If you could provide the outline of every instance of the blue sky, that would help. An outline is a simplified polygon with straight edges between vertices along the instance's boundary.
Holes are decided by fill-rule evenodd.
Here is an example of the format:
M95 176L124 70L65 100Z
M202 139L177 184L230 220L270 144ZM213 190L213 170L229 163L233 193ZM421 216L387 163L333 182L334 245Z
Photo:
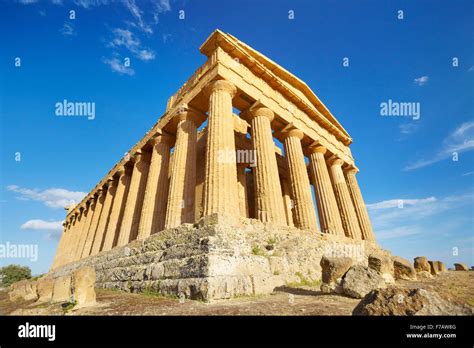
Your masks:
M58 1L0 1L0 82L1 144L0 193L0 243L38 244L38 261L13 258L0 259L1 264L17 263L29 265L35 274L47 271L54 255L65 213L62 206L71 200L78 200L96 184L124 153L136 143L164 112L167 100L206 59L197 49L215 28L232 34L272 59L305 81L328 107L353 138L352 151L360 171L358 178L380 245L408 259L421 255L446 262L449 268L454 261L473 264L474 198L474 49L474 3L470 1L241 1L115 1L99 0ZM95 120L84 117L59 117L55 115L55 104L64 100L94 102L96 106ZM380 104L388 101L420 103L420 118L381 116ZM128 57L131 64L126 68L122 62ZM343 58L349 58L349 66L343 66ZM70 19L70 10L75 10L75 19Z

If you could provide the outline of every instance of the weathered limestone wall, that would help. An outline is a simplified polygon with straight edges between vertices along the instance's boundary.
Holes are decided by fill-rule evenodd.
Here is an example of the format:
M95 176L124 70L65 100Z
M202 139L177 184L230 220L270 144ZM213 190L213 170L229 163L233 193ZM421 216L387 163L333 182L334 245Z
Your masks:
M175 295L184 294L187 298L200 299L208 301L242 295L249 295L270 293L276 288L292 282L315 281L321 278L320 260L323 255L353 257L363 264L367 264L367 256L379 247L369 242L327 234L316 233L286 226L277 226L252 219L242 219L237 224L213 215L200 220L197 224L186 224L154 234L143 240L137 240L125 246L116 248L75 262L59 268L52 272L51 276L55 278L72 273L75 269L85 266L91 266L95 268L97 276L96 287L138 292L151 289L166 295Z

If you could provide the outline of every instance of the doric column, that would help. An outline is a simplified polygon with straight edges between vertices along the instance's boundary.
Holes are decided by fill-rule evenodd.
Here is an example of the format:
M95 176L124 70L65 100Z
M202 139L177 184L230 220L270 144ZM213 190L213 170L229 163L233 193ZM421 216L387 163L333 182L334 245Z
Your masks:
M164 135L160 135L153 138L151 142L152 148L150 164L143 203L137 239L144 239L156 232L163 230L166 216L166 205L168 197L168 174L170 154L170 149L171 141L170 137Z
M95 237L93 242L91 251L91 255L95 255L99 253L103 244L111 210L117 187L117 180L114 180L114 178L109 178L107 181L107 192L99 221Z
M249 217L248 202L247 187L246 168L247 168L245 164L237 164L238 193L239 205L240 216L247 218Z
M339 208L344 229L347 236L354 239L361 239L361 232L354 207L350 195L342 169L343 160L333 156L329 162L333 185L336 198Z
M361 230L362 234L362 237L364 240L375 241L375 237L373 231L371 223L364 200L363 199L358 182L356 177L357 169L350 167L345 172L348 186L352 199Z
M52 267L51 265L51 270L53 270L60 266L61 266L60 261L61 257L63 254L67 237L67 232L69 227L69 223L66 218L63 224L63 232L60 239L53 262Z
M291 197L291 188L286 179L280 178L281 185L283 198L283 201L285 212L286 221L288 226L294 226L293 217L293 201Z
M97 190L96 196L94 212L90 227L88 232L87 237L82 254L81 259L89 256L91 252L93 242L94 242L96 232L102 210L103 205L105 200L106 192L101 188Z
M263 222L271 222L282 225L286 225L285 215L282 198L281 186L279 182L279 176L274 143L272 138L271 123L274 117L274 113L270 109L263 107L258 107L250 111L249 115L251 118L251 135L253 148L256 152L256 165L254 172L256 212L256 217Z
M314 206L312 198L310 183L305 163L301 142L304 136L303 132L297 129L293 129L283 133L284 143L285 157L287 161L290 180L290 186L292 194L294 206L294 210L295 226L302 229L308 229L318 231Z
M104 243L102 250L105 251L112 249L118 241L118 235L123 217L127 197L130 185L131 175L131 168L122 165L117 171L117 187L115 195L113 202L108 225L107 226Z
M235 140L234 131L232 99L236 92L235 86L228 81L222 80L212 82L205 90L209 96L209 107L207 131L207 138L205 160L205 180L203 194L203 215L206 216L215 213L231 216L239 216L239 204L235 197L238 197L237 176L237 168L235 158Z
M345 235L336 199L324 155L328 149L322 146L311 147L310 162L310 169L312 174L318 213L321 231L327 233L344 236Z
M196 155L197 127L195 119L196 114L190 110L185 110L176 115L178 119L177 131L172 163L165 223L165 228L172 228L180 225L183 223L195 223L195 198L196 176Z
M120 229L120 233L117 246L123 246L136 239L142 206L149 165L149 156L146 154L141 152L137 152L134 157L134 162L129 191L127 197L124 213Z
M71 216L70 228L69 228L67 236L66 236L64 252L61 256L61 266L70 262L73 244L73 242L77 228L78 223L77 220L77 213L75 213L75 214Z
M94 199L92 199L87 202L86 203L86 208L84 212L86 217L86 219L82 228L81 232L81 236L79 240L78 245L77 251L75 255L75 260L77 260L81 259L88 232L91 224L94 212Z
M79 247L80 239L82 235L82 231L84 227L86 220L86 207L82 205L79 209L79 213L77 217L77 225L75 233L72 241L71 242L71 251L69 257L69 261L72 262L76 260L76 255L78 251Z

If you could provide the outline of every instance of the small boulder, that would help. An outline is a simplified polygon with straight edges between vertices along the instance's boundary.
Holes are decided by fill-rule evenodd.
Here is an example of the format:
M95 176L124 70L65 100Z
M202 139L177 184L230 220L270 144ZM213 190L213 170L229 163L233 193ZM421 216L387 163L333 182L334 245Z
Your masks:
M455 270L458 271L467 271L468 269L467 265L462 263L455 263L454 266L455 266Z
M438 271L440 273L446 272L446 268L443 262L439 261L435 261L435 264Z
M89 306L96 304L96 293L94 288L96 280L96 274L94 268L90 267L82 267L74 272L73 277L73 288L74 300L76 303L75 309L79 308Z
M382 276L376 271L368 267L361 265L353 265L347 272L343 277L342 282L342 292L346 295L350 297L357 298L362 298L368 293L374 289L383 288L387 286Z
M423 256L418 257L414 258L414 268L416 272L421 272L423 271L430 272L430 265L428 262L427 258Z
M18 282L12 284L10 287L9 297L12 302L19 299L27 300L25 301L32 300L37 300L38 297L37 292L36 283L37 282L25 279Z
M429 261L430 269L430 273L433 275L438 275L439 273L438 268L435 261Z
M369 255L368 260L368 264L369 268L373 269L381 274L381 275L387 283L394 283L393 273L394 275L394 269L391 254L386 251L380 251Z
M51 302L55 303L56 302L71 302L72 298L71 283L71 277L69 276L63 276L55 279L54 282Z
M353 311L352 315L373 315L377 316L386 315L400 315L404 316L423 315L473 315L473 310L469 307L452 303L443 299L435 292L426 290L419 288L411 289L394 287L390 287L385 289L373 290L363 298Z
M412 280L416 279L416 274L415 270L409 261L403 258L396 256L393 259L394 271L395 279L399 279Z
M323 256L320 263L322 270L322 282L329 284L335 282L344 275L351 266L352 266L353 262L352 258L346 257L341 257L339 258L335 257L331 258Z
M37 282L37 292L38 298L37 302L41 303L46 302L50 302L52 298L53 288L54 284L54 280L51 278L40 278Z

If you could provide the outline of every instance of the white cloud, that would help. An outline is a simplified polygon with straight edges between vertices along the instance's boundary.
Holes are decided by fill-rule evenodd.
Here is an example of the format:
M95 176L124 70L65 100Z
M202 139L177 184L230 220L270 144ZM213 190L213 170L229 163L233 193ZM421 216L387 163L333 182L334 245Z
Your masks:
M418 78L416 78L414 79L414 83L417 85L422 86L426 84L428 82L429 78L428 76L422 76Z
M136 72L130 67L125 66L118 58L105 59L104 57L103 62L111 67L112 71L122 74L133 76Z
M468 72L470 72L474 71L474 65L472 66L468 69Z
M34 220L29 220L22 224L20 228L23 229L35 230L50 231L62 231L63 227L63 225L62 227L63 221L47 221L39 219L32 219Z
M75 36L76 34L74 27L75 26L71 23L72 24L66 23L64 23L62 28L60 30L61 34L65 36Z
M72 204L76 204L81 201L86 194L85 192L71 191L65 189L57 188L51 188L44 190L22 188L16 185L8 185L7 189L20 195L16 199L29 201L30 200L43 202L47 206L53 208L63 208L67 206Z
M109 44L110 47L116 48L123 47L127 49L136 57L141 60L147 61L155 59L155 54L152 50L142 47L141 42L131 31L127 29L116 28L112 30L114 36L112 40Z
M422 168L453 156L453 152L459 153L472 150L474 149L474 121L470 121L462 124L444 139L441 150L436 153L432 158L419 160L414 163L407 165L403 170L413 170Z
M382 230L377 231L377 239L382 240L403 237L419 234L423 232L422 231L419 226L402 226L400 227L396 227L392 229Z
M17 0L16 2L24 5L28 5L31 4L36 3L39 1L37 0Z
M433 202L437 201L435 197L427 197L429 198L415 199L397 199L387 200L371 204L367 204L367 208L371 210L378 210L383 209L398 208L401 206L406 207L404 206L409 206L427 203Z
M136 4L135 0L124 0L123 3L125 6L130 12L137 22L132 24L148 34L152 34L153 32L152 28L147 24L144 21L142 17L143 12L142 11Z
M406 135L414 133L418 128L418 124L412 123L403 123L405 124L400 124L399 127L400 133Z
M434 216L441 213L445 214L448 210L454 210L467 205L473 205L474 201L474 194L465 194L463 195L449 196L441 198L430 197L426 198L410 199L397 199L387 200L367 205L375 231L393 231L393 229L405 226L418 225L422 219ZM399 207L398 201L403 201L403 207Z

